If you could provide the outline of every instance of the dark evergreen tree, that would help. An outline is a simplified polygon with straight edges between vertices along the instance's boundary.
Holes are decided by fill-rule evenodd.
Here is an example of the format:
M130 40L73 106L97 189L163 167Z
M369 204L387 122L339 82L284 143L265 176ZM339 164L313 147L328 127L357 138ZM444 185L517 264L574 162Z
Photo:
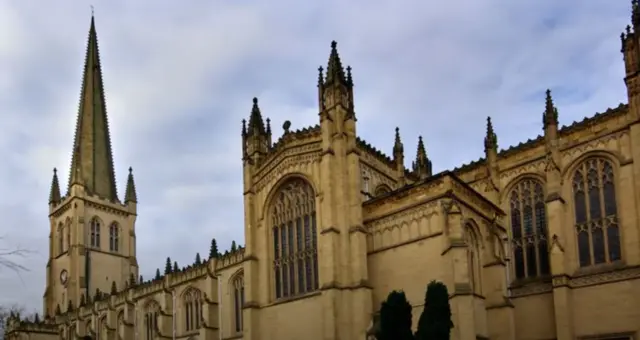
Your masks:
M157 268L156 273L154 280L160 280L161 278L161 276L159 268Z
M230 249L232 253L236 251L237 250L237 246L235 241L232 241L231 248L232 249Z
M144 282L143 276L141 275L140 274L139 280L139 284L143 284Z
M449 340L451 330L454 326L451 317L452 315L449 303L449 296L447 288L442 282L433 281L428 284L425 296L424 309L420 317L418 325L418 329L415 335L415 340Z
M111 294L113 295L117 294L118 290L117 292L117 287L115 281L112 281L111 290Z
M213 238L211 242L210 252L209 254L209 258L217 258L219 253L218 250L217 243L215 238Z
M172 266L170 257L167 257L166 262L164 274L167 275L171 273L172 271Z
M38 313L35 313L34 318L34 323L40 323L40 318Z
M388 295L387 300L382 303L380 314L380 331L376 336L378 340L413 340L412 328L412 308L403 291L393 291Z
M196 254L195 263L196 267L197 265L201 265L202 263L201 258L199 253Z

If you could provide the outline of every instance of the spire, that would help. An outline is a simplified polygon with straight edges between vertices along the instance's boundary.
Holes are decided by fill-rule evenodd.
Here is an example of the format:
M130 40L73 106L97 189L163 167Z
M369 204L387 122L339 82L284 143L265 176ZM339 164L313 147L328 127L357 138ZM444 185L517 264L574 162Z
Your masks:
M266 133L265 127L258 104L258 99L254 97L253 100L253 105L249 121L248 128L248 136L251 136L257 133L257 134L261 135Z
M422 136L419 136L416 159L414 163L414 172L418 175L420 179L424 179L431 176L432 166L431 161L428 159L423 141Z
M328 63L326 74L325 85L329 84L336 81L342 84L347 84L347 80L346 80L343 66L337 50L337 42L332 40L331 47L331 51Z
M485 146L485 151L491 151L489 150L496 151L497 149L497 136L494 131L491 120L491 117L487 117L486 135L484 140Z
M394 155L398 154L402 154L404 150L403 149L403 145L401 141L399 130L399 127L396 127L395 132L395 138L394 147L393 149Z
M73 184L83 185L86 191L114 201L118 200L117 193L105 99L102 75L94 17L92 16L87 46L78 115L75 133L69 183L69 191Z
M543 125L545 129L550 125L558 126L558 114L557 110L554 105L550 90L547 88L546 95L545 111L543 115Z
M60 190L59 186L59 182L57 174L57 170L55 167L53 170L53 175L50 192L49 203L49 204L56 203L60 202L61 198Z
M136 203L138 202L137 198L137 194L134 179L134 177L132 173L132 169L133 168L129 167L129 172L128 176L126 189L124 203L126 204L130 202Z

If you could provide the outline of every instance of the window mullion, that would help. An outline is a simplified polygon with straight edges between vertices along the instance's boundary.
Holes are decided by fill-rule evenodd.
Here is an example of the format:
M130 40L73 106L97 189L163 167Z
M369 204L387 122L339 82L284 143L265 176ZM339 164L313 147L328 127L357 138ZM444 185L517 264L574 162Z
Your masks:
M609 225L605 222L607 222L606 209L606 204L604 196L604 183L603 179L604 169L604 162L598 161L597 165L598 179L598 189L600 205L602 229L604 247L605 257L605 262L607 263L611 262L609 254L609 246L608 231Z

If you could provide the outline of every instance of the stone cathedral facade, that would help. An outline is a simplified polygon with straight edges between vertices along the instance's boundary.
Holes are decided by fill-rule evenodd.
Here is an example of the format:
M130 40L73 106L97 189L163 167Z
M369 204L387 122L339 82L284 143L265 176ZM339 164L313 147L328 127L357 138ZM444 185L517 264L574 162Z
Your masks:
M424 289L430 280L440 280L448 286L454 321L453 340L489 339L508 340L640 339L640 32L640 10L633 0L632 24L621 37L628 102L562 128L558 123L562 112L555 107L549 90L541 103L543 135L499 152L497 135L487 119L484 158L435 175L421 138L412 168L406 170L404 147L397 129L391 158L358 137L351 67L344 68L334 42L326 70L320 69L318 83L319 125L292 132L286 122L284 134L274 141L268 118L264 121L257 99L242 129L244 193L244 248L144 282L139 279L136 246L137 198L133 175L130 170L124 200L117 196L95 24L91 22L68 188L63 196L54 172L50 198L50 250L43 301L44 318L27 322L14 315L7 324L7 339L76 339L87 334L97 339L170 339L193 339L295 340L299 339L346 340L371 338L377 326L377 311L390 290L403 289L414 308L414 327L423 308Z

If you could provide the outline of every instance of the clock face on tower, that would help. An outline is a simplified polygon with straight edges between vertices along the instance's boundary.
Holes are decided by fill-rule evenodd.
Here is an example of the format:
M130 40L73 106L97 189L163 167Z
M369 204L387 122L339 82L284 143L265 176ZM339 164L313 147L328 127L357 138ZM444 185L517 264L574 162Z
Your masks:
M63 285L67 283L68 278L68 274L67 270L62 270L60 274L60 281Z

